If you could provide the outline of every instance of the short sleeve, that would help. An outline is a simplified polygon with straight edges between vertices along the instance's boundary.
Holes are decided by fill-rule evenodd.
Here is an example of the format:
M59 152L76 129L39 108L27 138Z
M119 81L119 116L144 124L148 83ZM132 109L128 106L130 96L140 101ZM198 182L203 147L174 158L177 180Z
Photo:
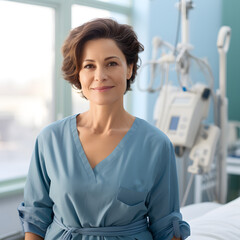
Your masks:
M48 176L45 163L45 159L43 146L38 138L36 141L34 150L32 156L26 183L24 191L24 202L21 203L18 208L19 216L22 223L24 233L25 232L31 232L36 234L44 238L46 232L48 227L51 223L53 219L53 213L52 209L53 203L49 196L50 180Z
M149 228L153 236L153 240L171 240L174 236L177 238L186 239L190 234L190 228L188 224L182 220L182 216L179 209L179 199L178 184L176 166L174 150L172 144L167 142L162 149L161 160L159 164L156 168L155 182L147 198L148 211L149 223Z

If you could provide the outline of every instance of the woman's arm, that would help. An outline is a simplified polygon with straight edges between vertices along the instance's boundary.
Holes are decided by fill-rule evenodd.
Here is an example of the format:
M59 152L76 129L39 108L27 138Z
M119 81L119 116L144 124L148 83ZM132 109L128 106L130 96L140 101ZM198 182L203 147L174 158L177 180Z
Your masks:
M149 225L149 229L153 236L153 239L163 239L168 238L171 236L170 240L177 240L184 239L190 235L190 229L188 224L182 220L182 216L179 210L179 205L178 186L176 166L175 158L174 149L172 145L168 140L166 143L161 145L164 147L158 151L162 151L159 155L159 165L155 168L153 173L154 179L151 190L149 192L146 202L148 209Z
M51 181L48 175L47 169L45 161L45 157L49 157L49 155L46 156L43 149L43 137L38 136L33 153L24 190L24 202L21 203L18 208L20 218L23 225L23 231L28 233L26 237L27 240L43 239L49 225L53 222L53 212L52 205L53 207L53 202L49 195L50 183ZM35 235L42 236L43 238L37 238L31 233L35 233Z
M30 232L26 232L25 235L25 240L43 240L43 238L38 235L35 234Z

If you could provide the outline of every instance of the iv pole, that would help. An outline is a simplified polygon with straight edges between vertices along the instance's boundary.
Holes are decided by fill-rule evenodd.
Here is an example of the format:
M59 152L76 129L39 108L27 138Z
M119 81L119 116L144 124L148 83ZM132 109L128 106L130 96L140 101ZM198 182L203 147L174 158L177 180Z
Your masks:
M181 42L180 44L183 50L182 49L182 54L178 54L181 56L187 51L192 49L192 47L189 43L189 17L188 19L189 14L189 10L190 10L193 8L192 1L182 0L180 2L179 10L181 13ZM183 83L183 87L186 87L187 85L188 80L189 76L189 64L187 60L187 58L185 62L184 60L181 65L180 63L181 69L181 82ZM179 61L179 58L176 58L177 62Z
M179 10L181 13L181 40L180 47L183 49L179 55L181 56L189 50L193 49L192 48L189 43L189 20L188 18L189 14L189 10L193 8L191 0L187 2L186 0L181 0L178 5ZM187 176L188 161L189 150L185 149L184 153L182 157L183 161L182 160L181 168L180 181L182 186L187 186L187 181L188 183ZM188 60L186 58L185 60L181 62L180 66L181 66L180 72L180 76L182 84L182 88L186 89L189 76ZM180 192L180 197L182 203L184 196L184 194L185 190L182 189ZM177 58L176 61L179 62L181 58Z

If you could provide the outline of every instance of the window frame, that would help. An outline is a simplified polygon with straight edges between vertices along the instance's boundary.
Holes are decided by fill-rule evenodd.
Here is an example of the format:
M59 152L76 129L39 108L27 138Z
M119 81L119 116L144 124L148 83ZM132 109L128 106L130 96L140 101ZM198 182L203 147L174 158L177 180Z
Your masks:
M113 3L103 2L96 0L5 0L3 1L14 2L53 8L55 12L55 34L54 32L55 40L55 61L52 92L53 90L53 121L60 119L72 114L72 89L70 84L63 80L61 73L62 58L61 51L61 47L66 37L71 29L71 14L72 5L79 5L91 7L110 11L123 14L128 18L128 23L131 24L132 20L132 0L130 0L130 6L124 6ZM17 194L23 193L23 191L26 179L26 175L22 177L18 177L6 180L0 181L0 198ZM131 95L126 95L126 107L129 112L131 109Z

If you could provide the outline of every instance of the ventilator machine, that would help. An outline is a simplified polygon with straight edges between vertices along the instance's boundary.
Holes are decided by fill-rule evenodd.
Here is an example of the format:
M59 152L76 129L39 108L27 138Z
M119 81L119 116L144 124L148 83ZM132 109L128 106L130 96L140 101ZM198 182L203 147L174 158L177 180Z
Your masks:
M226 55L229 47L231 31L230 27L224 26L220 28L217 40L217 47L219 54L219 89L214 92L214 78L210 67L206 59L197 57L190 53L193 47L189 42L189 11L194 7L192 1L184 0L180 0L176 5L179 11L181 22L181 31L182 41L174 46L158 37L154 37L152 44L152 59L142 65L137 83L140 90L151 92L160 92L156 102L153 116L156 126L166 134L172 142L175 148L175 152L178 157L183 159L182 166L181 178L182 185L186 187L180 195L183 207L186 203L190 189L195 177L195 185L194 202L201 202L206 191L210 200L225 203L226 199L227 185L226 160L227 150L227 109L226 86ZM194 82L190 73L194 63L204 75L204 82ZM150 67L150 82L146 88L142 88L141 71L146 67ZM171 83L169 75L171 71L176 72L177 84ZM211 104L214 111L213 122L205 121L208 117Z

